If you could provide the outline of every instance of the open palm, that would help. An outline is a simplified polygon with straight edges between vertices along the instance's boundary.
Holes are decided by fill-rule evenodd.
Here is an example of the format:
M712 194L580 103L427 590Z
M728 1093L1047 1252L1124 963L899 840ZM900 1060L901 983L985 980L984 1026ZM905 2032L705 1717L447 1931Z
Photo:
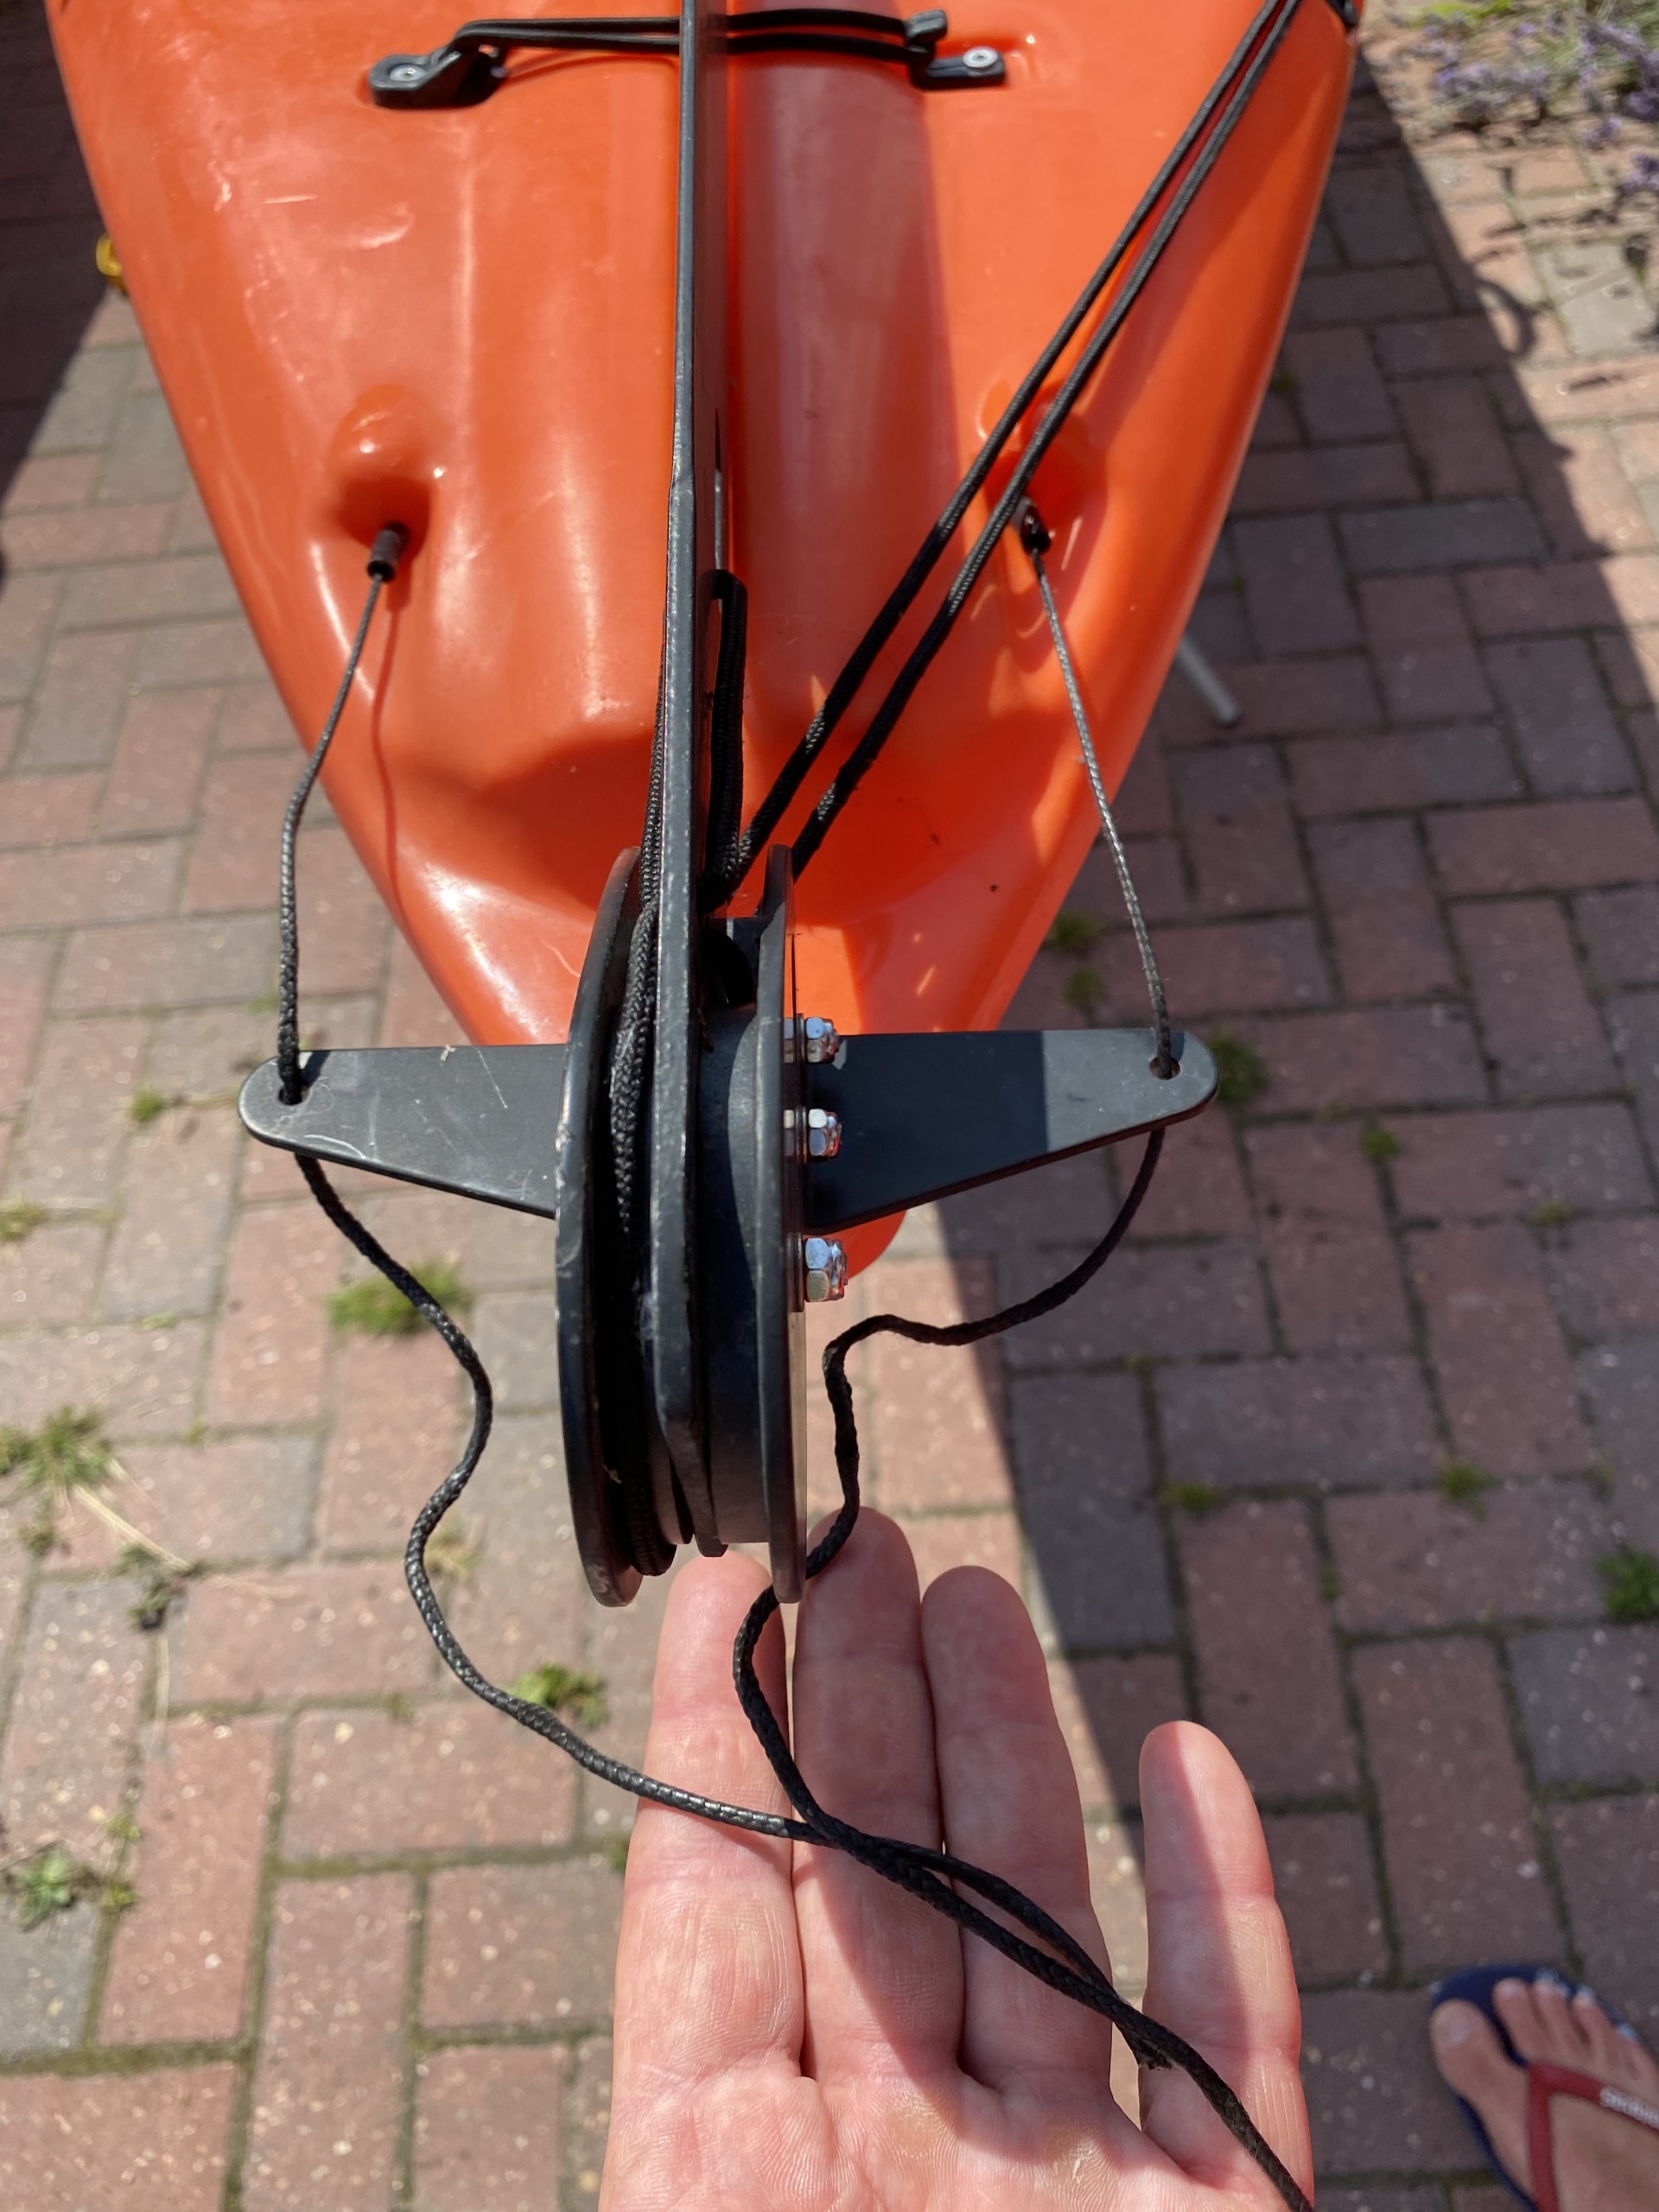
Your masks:
M1184 2075L1142 2073L1140 2128L1109 2094L1110 2028L910 1897L836 1853L747 1835L644 1806L630 1853L617 1975L614 2094L601 2212L728 2206L747 2212L1020 2212L1021 2207L1112 2205L1116 2212L1269 2212L1281 2200ZM1035 1636L1016 1594L995 1575L966 1567L945 1575L918 1601L915 1568L899 1529L869 1513L801 1608L792 1681L793 1749L819 1803L863 1827L948 1848L1018 1883L1104 1964L1106 1955L1091 1906L1078 1796ZM1154 1732L1141 1755L1150 1966L1147 2011L1194 2044L1231 2084L1291 2171L1311 2190L1308 2130L1297 2073L1299 2013L1289 1955L1255 1808L1231 1758L1204 1729L1179 1723ZM647 1770L729 1801L787 1809L732 1688L731 1641L762 1580L752 1561L734 1555L689 1566L671 1593L657 1666ZM782 1637L775 1622L760 1644L760 1669L775 1712L785 1711Z

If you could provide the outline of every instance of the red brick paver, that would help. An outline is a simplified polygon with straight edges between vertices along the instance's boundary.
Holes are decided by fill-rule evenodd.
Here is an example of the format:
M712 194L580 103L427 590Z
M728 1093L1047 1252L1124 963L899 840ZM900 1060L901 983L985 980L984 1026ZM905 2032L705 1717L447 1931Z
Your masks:
M1306 2070L1326 2206L1355 2212L1494 2212L1425 2052L1425 1984L1459 1960L1529 1953L1587 1974L1659 2031L1659 1626L1608 1619L1599 1564L1622 1542L1659 1549L1659 396L1641 219L1567 133L1507 149L1434 130L1406 36L1378 19L1335 172L1276 377L1192 626L1245 710L1230 733L1173 677L1119 807L1183 1020L1255 1049L1266 1086L1180 1132L1126 1250L1075 1305L986 1353L876 1345L857 1369L869 1495L907 1528L925 1580L967 1559L1005 1574L1032 1605L1080 1782L1098 1904L1126 1989L1144 1976L1136 1756L1149 1727L1191 1713L1230 1740L1262 1801L1306 2002ZM270 1040L275 826L298 755L217 555L129 313L92 273L97 223L36 18L10 13L0 189L0 1198L25 1233L0 1245L0 1423L31 1426L63 1404L99 1412L121 1463L106 1502L192 1572L154 1592L109 1523L79 1508L37 1560L0 1500L0 1858L59 1841L137 1902L106 1913L89 1897L27 1934L0 1897L0 2199L24 2209L569 2212L595 2204L608 2104L611 1958L631 1806L442 1681L400 1580L404 1532L453 1450L462 1407L435 1343L337 1334L325 1301L353 1270L283 1162L243 1142L231 1100ZM639 1751L663 1591L604 1615L583 1594L562 1487L547 1224L385 1188L362 1202L394 1249L456 1268L499 1389L496 1443L444 1569L453 1616L499 1676L552 1661L601 1678L607 1746ZM1093 1157L918 1213L845 1312L980 1313L1060 1273L1108 1216L1122 1166ZM449 1042L455 1031L326 818L303 841L308 1033L333 1042ZM1103 1020L1139 1019L1137 965L1099 852L1071 899L1096 919ZM1042 954L1012 1018L1075 1021L1063 957ZM1608 284L1551 292L1561 246L1605 257ZM830 1496L828 1420L814 1397L812 1497Z

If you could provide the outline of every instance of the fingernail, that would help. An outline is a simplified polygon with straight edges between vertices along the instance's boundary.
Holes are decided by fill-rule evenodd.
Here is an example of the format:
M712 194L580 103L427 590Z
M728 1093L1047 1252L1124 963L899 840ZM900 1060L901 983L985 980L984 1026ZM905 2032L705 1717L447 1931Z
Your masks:
M1527 1993L1529 1986L1519 1978L1508 1977L1495 1984L1493 1996L1512 1998Z
M1470 2038L1474 2031L1469 2010L1465 2005L1453 2004L1439 2008L1431 2015L1431 2037L1435 2044L1449 2049L1459 2046Z

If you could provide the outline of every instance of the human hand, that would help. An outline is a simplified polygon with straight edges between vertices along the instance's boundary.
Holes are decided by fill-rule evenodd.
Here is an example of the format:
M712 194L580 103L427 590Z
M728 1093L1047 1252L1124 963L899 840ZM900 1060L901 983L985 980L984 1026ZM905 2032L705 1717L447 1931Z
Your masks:
M1274 2212L1280 2197L1184 2074L1141 2072L1140 2128L1110 2095L1110 2026L842 1853L748 1834L643 1804L630 1850L617 1972L614 2085L601 2212L728 2206L751 2212L1017 2212L1042 2203L1154 2212ZM794 1752L819 1803L863 1828L948 1848L1019 1885L1106 1965L1090 1897L1077 1791L1035 1635L1017 1595L995 1574L959 1568L932 1584L923 1602L903 1534L868 1511L800 1610L792 1684ZM1217 1739L1188 1723L1149 1736L1141 1758L1150 1965L1146 2011L1197 2047L1236 2091L1267 2139L1311 2194L1311 2152L1297 2066L1300 2008L1261 1826L1243 1777ZM746 1557L690 1563L671 1591L658 1655L645 1770L726 1801L788 1810L732 1688L731 1643L764 1578ZM773 1711L785 1712L782 1630L772 1621L756 1656Z

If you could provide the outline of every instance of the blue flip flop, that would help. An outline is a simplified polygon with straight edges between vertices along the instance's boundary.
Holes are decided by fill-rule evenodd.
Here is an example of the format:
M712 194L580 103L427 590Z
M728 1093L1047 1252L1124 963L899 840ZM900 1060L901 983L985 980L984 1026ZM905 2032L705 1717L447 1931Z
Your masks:
M1567 1980L1554 1967L1532 1963L1489 1965L1461 1970L1438 1980L1430 1990L1431 2010L1447 2001L1459 2000L1472 2004L1494 2026L1506 2056L1516 2065L1525 2067L1492 2003L1492 1992L1500 1982L1513 1980L1530 1984L1541 1980L1552 1983L1570 1998L1583 1986ZM1534 2198L1527 2195L1502 2167L1480 2116L1465 2099L1452 2093L1464 2119L1491 2172L1526 2212L1539 2212ZM1639 2043L1637 2032L1627 2018L1598 1993L1596 1999L1619 2032Z

